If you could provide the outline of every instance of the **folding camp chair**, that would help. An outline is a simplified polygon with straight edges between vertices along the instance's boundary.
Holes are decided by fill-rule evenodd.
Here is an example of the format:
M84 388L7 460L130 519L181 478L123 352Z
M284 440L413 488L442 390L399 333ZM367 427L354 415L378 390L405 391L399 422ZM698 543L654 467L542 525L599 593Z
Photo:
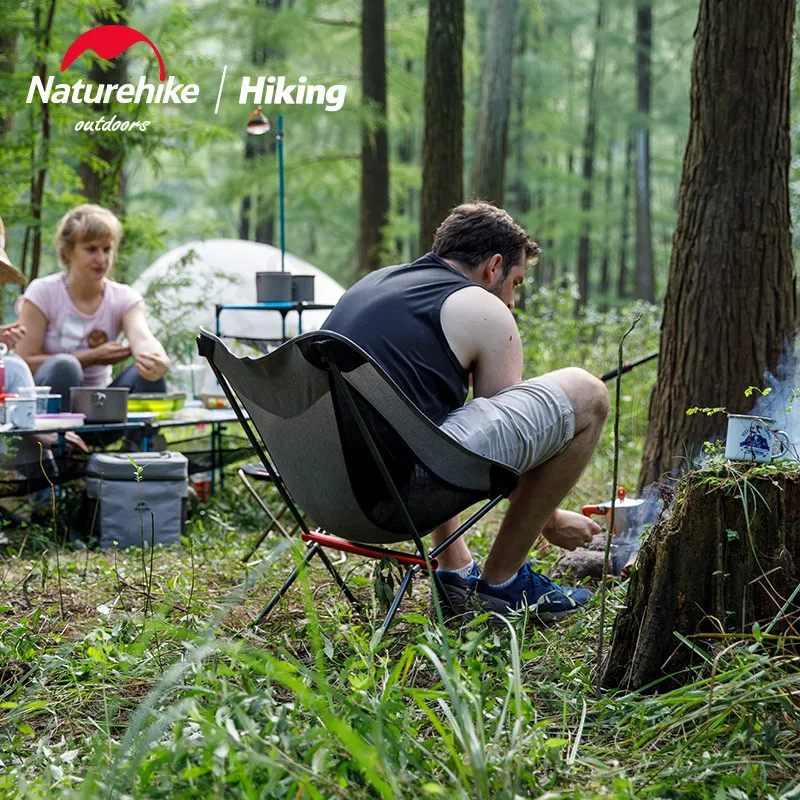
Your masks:
M256 451L302 531L301 539L308 544L304 557L253 624L257 626L276 605L312 558L317 554L352 604L359 605L322 548L328 547L374 558L393 557L407 568L383 625L389 626L414 575L428 566L436 568L436 556L461 536L514 489L520 476L516 470L468 451L425 417L368 354L343 336L325 330L297 336L268 355L257 358L234 356L220 339L203 330L198 337L198 352L207 359ZM421 537L479 501L487 502L428 556ZM417 548L413 555L382 546L411 540ZM298 504L321 529L312 533L298 510Z

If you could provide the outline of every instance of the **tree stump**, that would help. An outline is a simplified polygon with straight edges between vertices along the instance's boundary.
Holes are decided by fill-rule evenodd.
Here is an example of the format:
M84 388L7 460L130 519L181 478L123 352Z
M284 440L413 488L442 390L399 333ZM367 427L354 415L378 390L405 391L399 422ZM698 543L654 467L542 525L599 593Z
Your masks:
M609 652L602 667L603 686L638 690L669 676L657 688L671 688L692 678L690 669L703 659L677 637L675 631L692 640L697 647L706 651L716 639L701 634L718 633L752 635L754 622L763 629L773 621L800 581L800 476L762 467L743 473L704 470L687 475L670 517L653 527L639 554L636 568L629 585L625 608L615 620ZM800 613L800 599L798 595L771 630L772 634L784 633Z

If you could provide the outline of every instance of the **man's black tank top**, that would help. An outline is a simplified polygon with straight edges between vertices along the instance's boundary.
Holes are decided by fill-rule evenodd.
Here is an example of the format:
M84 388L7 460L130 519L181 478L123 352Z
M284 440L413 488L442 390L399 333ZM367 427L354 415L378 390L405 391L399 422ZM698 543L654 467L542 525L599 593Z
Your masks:
M375 359L416 406L437 425L453 410L463 405L468 391L468 371L463 368L450 347L441 326L440 313L443 302L453 292L476 284L459 273L433 252L410 264L387 267L370 273L345 292L327 319L323 327L341 334L357 344Z

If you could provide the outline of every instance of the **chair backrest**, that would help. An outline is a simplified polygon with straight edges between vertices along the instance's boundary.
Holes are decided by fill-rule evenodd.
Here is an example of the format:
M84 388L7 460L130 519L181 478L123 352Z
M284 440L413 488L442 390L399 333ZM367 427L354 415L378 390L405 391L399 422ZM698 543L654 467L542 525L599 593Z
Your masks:
M202 330L198 340L199 351L222 376L239 399L294 500L317 525L331 533L358 542L380 544L412 539L342 392L349 391L419 533L427 533L466 508L481 500L510 494L520 477L514 469L470 452L438 428L415 407L388 376L365 352L346 338L332 332L318 331L298 336L267 355L257 358L235 356L218 338ZM335 380L332 365L337 366L344 382Z

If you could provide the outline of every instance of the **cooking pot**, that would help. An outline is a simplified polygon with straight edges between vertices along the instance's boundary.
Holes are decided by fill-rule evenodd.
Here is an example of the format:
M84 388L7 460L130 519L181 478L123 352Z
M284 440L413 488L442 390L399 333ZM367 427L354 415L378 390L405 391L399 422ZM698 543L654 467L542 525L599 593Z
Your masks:
M71 412L85 414L85 423L119 423L126 422L129 388L111 387L104 388L72 387L70 390Z

